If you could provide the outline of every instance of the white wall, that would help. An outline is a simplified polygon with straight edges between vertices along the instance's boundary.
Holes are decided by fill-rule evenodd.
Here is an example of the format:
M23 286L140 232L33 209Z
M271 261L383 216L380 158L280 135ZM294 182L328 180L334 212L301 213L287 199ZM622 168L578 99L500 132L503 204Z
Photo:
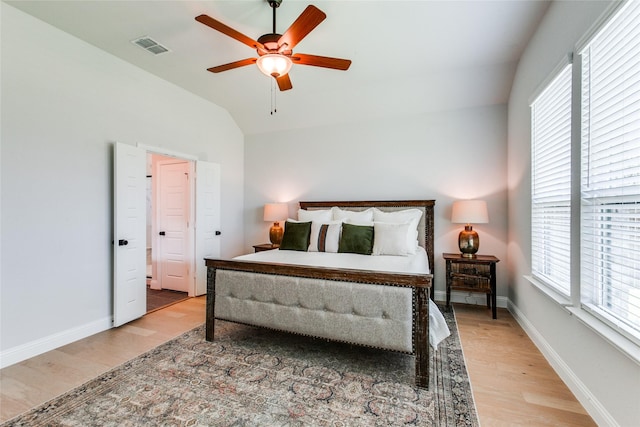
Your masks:
M112 171L114 142L138 143L192 155L222 165L222 256L231 256L243 251L243 135L226 111L2 3L1 7L2 65L1 230L1 347L3 362L36 353L109 327L112 310Z
M511 290L509 295L513 311L564 380L600 425L637 426L640 419L640 366L627 357L565 310L530 284L522 275L530 274L530 232L530 111L528 101L533 92L548 76L564 55L573 50L574 45L593 24L609 4L605 2L585 1L559 1L552 4L521 59L512 90L509 104L508 142L509 234L508 247Z
M506 256L506 112L506 106L491 106L464 110L428 114L328 127L247 136L245 142L245 251L251 252L251 245L268 242L269 224L262 220L262 206L268 202L290 202L290 216L295 217L299 200L366 200L435 199L435 243L436 297L443 299L445 289L443 252L457 252L457 236L463 225L450 223L451 205L455 199L482 198L488 201L490 223L474 226L480 235L480 253L493 254L504 260ZM507 295L505 263L498 263L498 297ZM486 304L485 295L477 295L480 302Z

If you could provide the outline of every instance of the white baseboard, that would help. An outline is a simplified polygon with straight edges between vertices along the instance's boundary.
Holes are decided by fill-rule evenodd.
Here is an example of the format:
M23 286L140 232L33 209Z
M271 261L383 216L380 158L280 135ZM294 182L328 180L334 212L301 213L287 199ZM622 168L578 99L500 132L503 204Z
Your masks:
M112 318L108 317L103 319L58 333L21 345L5 350L0 353L0 369L52 350L103 331L110 329L112 326Z
M564 361L533 325L515 305L510 301L508 301L508 309L516 320L553 368L555 371L574 394L578 400L598 425L609 426L620 426L606 409L591 392L588 388Z
M456 291L451 291L451 302L486 306L486 295L487 294ZM508 308L508 297L496 296L496 306L502 308ZM435 300L440 301L446 301L446 291L435 291Z

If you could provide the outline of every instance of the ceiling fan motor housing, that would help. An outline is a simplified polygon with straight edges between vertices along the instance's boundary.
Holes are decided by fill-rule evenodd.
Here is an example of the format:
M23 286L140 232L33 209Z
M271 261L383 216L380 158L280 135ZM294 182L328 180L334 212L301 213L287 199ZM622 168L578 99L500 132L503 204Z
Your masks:
M260 43L266 48L266 52L261 49L258 49L258 54L263 55L267 53L275 53L279 49L278 42L281 37L281 34L272 33L268 33L270 34L265 34L259 37L257 40Z

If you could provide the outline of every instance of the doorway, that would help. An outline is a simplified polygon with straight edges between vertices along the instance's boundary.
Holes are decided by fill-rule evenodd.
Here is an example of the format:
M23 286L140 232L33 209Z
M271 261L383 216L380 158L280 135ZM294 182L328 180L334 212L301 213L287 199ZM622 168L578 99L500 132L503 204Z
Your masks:
M187 296L191 297L205 294L207 273L203 258L220 256L220 198L221 180L220 165L167 150L143 146L115 143L114 148L114 181L113 266L114 270L113 305L113 326L117 327L146 314L147 264L147 251L151 260L149 287L153 284L158 288L165 287L163 275L177 276L187 275ZM156 164L187 163L188 168L173 173L176 183L180 174L187 180L186 190L182 199L173 193L170 185L165 198L171 199L169 206L179 206L177 215L173 210L167 214L167 221L161 223L154 205L163 205L156 197L154 178L159 179L164 175L149 157L149 153L165 157ZM158 260L162 253L179 254L185 266L176 266L175 258L165 266ZM162 237L170 237L168 245L162 246L158 240ZM186 229L171 222L180 217L179 223L187 222ZM184 189L184 183L173 185ZM162 278L159 285L153 282ZM147 207L147 198L151 201ZM146 215L152 219L147 221Z
M192 197L190 182L192 178L193 161L152 153L147 153L147 289L147 313L188 298L191 285L190 279L193 239Z

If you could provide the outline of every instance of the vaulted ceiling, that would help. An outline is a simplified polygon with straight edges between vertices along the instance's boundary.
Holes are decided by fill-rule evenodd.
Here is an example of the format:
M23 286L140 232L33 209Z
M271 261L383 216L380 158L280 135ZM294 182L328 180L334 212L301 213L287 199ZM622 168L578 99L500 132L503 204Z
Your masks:
M214 75L205 69L256 55L251 48L194 20L197 15L206 14L254 39L272 30L272 11L266 0L198 1L34 1L22 0L7 3L124 60L227 109L245 134L253 134L455 109L506 103L519 57L550 3L541 0L461 1L312 1L328 17L294 48L294 52L352 59L349 71L339 71L295 64L289 74L294 88L285 92L273 91L272 78L262 75L254 64ZM283 33L310 2L298 0L285 0L277 10L277 32ZM130 42L142 36L148 36L170 49L166 54L154 55Z

